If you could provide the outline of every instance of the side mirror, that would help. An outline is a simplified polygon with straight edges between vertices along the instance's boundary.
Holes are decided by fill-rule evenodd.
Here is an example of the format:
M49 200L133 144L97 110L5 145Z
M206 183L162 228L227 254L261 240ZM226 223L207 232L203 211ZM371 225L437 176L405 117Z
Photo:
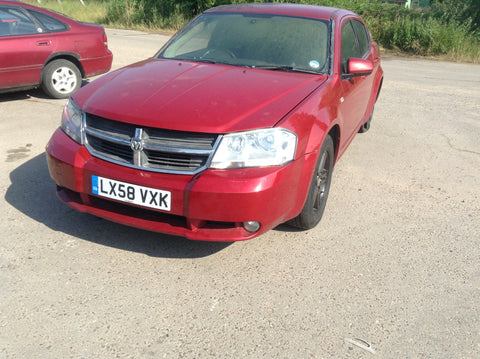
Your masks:
M369 60L365 60L357 58L349 58L348 61L348 71L346 75L345 73L345 77L361 76L365 76L371 74L373 70L373 62Z

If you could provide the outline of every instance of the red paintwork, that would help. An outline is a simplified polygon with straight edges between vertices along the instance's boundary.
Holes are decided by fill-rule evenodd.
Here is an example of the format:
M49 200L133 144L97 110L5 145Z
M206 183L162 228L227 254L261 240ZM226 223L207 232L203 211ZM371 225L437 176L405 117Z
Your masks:
M305 76L304 74L275 72L266 70L246 70L242 68L223 65L199 64L167 60L149 59L108 75L99 81L91 84L90 91L81 91L74 97L77 104L85 111L103 117L136 124L183 131L191 131L194 123L194 131L212 133L224 133L251 129L254 122L258 128L272 126L318 86L326 80L326 76ZM152 123L152 113L162 113ZM128 83L128 86L119 86L119 83ZM232 93L235 93L235 101L232 101ZM188 105L184 103L188 97ZM94 90L96 96L91 96Z
M348 60L348 70L349 74L361 75L365 75L370 74L373 70L374 69L372 61L360 59L352 58Z
M88 194L91 188L91 176L102 174L114 179L145 186L156 187L172 192L172 210L169 214L186 217L190 222L197 223L205 220L222 222L241 222L255 219L272 226L264 225L259 233L251 234L240 228L240 223L234 231L236 235L226 235L225 230L192 229L188 223L183 222L179 225L170 221L142 221L138 218L128 220L124 217L118 217L116 213L105 213L105 208L91 204L87 195L80 201L64 190L60 191L60 198L78 210L105 217L111 220L146 229L183 236L193 239L224 241L247 239L260 234L288 219L295 209L295 197L287 194L294 193L301 180L299 174L314 166L316 159L314 155L308 155L285 166L250 169L226 170L207 170L201 176L172 175L131 169L120 166L92 157L85 148L72 142L59 128L47 146L47 158L50 174L55 182L75 193ZM267 212L263 206L251 205L255 203L269 203L280 194L284 193Z
M285 166L222 170L208 169L196 175L165 174L131 169L95 158L83 147L75 143L59 129L55 133L47 146L47 159L51 176L59 186L58 196L73 208L125 224L150 230L182 236L192 239L226 241L250 239L298 215L304 205L321 144L328 133L334 136L336 160L341 156L361 126L369 117L375 103L383 76L378 47L373 41L370 52L362 63L367 67L372 64L371 74L343 80L340 71L340 40L335 40L333 73L326 76L241 68L232 66L172 60L150 59L106 75L76 92L73 98L82 110L99 116L140 125L176 130L215 133L226 133L258 128L283 127L296 133L298 137L295 159ZM146 213L136 214L127 210L113 209L106 204L97 202L91 192L91 178L92 174L130 183L172 191L172 211L164 217L160 210L156 219ZM353 18L362 21L358 16L345 10L311 6L283 5L272 6L247 4L227 8L221 7L211 11L237 11L270 12L335 20L335 36L339 36L342 22ZM242 221L260 221L261 230L254 234L246 232L241 226Z
M37 33L30 35L20 35L0 36L0 91L18 88L25 88L37 86L40 82L42 70L49 61L61 58L66 59L76 64L84 78L90 77L108 72L111 67L113 56L106 43L106 35L103 27L93 24L82 23L48 10L16 1L0 0L0 6L14 7L34 10L52 17L66 24L68 28L66 31Z

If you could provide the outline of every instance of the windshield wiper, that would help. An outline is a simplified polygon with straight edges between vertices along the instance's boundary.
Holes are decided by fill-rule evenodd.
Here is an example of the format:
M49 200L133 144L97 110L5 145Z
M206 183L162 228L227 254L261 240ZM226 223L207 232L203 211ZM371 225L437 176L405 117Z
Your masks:
M193 57L195 58L187 59L183 59L181 60L187 61L198 62L210 64L217 64L224 65L239 66L228 62L215 60L206 58L201 58Z
M218 62L210 59L202 58L194 58L192 59L188 60L190 61L199 62L212 64L216 64Z
M200 62L204 63L215 64L219 62L213 60L204 58L196 57L190 58L178 57L174 57L172 58L166 58L166 59L179 61L183 61Z
M313 70L298 68L291 66L284 65L278 66L267 65L263 65L255 66L257 65L253 65L248 67L255 69L262 69L276 71L294 72L299 73L306 73L318 75L321 74L320 72Z

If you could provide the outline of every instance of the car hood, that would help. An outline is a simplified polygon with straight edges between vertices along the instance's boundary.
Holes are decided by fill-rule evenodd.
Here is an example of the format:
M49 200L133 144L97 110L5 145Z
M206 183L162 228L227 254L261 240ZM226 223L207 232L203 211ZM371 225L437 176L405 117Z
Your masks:
M326 76L253 69L215 64L208 64L169 60L149 59L111 73L93 82L76 93L73 98L84 111L101 117L144 126L175 130L214 133L224 133L273 126L315 89L325 81Z

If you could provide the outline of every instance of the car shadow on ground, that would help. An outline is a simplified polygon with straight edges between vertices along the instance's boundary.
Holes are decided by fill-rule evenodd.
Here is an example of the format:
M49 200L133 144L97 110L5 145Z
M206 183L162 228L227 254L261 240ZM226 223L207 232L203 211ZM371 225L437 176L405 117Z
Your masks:
M21 212L34 220L43 224L55 231L59 231L78 238L118 249L142 253L153 257L176 258L199 258L211 255L229 246L231 242L203 242L191 241L184 238L155 233L121 225L86 214L77 212L61 202L55 195L55 185L49 176L45 153L31 159L18 167L10 173L11 184L6 193L5 198L8 203Z
M20 91L0 93L0 102L4 102L22 100L26 100L31 98L42 99L50 99L42 90L38 88L33 88L35 89L31 89Z
M33 98L38 99L47 99L51 100L52 98L48 96L39 88L31 88L33 89L22 90L18 90L10 92L6 92L0 93L0 103L3 102L22 100ZM82 87L88 84L91 81L88 79L82 81Z

